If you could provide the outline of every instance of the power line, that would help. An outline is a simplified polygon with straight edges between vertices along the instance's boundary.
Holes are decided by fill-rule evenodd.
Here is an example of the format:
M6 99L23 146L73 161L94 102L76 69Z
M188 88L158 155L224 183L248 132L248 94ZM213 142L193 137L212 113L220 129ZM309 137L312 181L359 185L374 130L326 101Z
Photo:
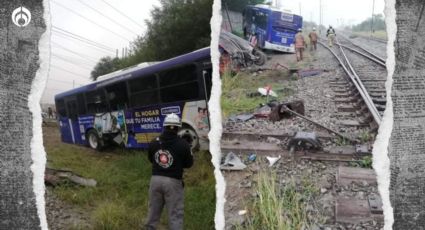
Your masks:
M80 17L85 19L90 22L104 29L129 42L130 42L130 40L123 36L111 30L106 27L101 25L96 22L92 21L94 20L89 19L86 17L65 6L60 3L59 3L55 1L51 1L54 3L75 14Z
M88 83L83 84L78 82L72 81L74 82L60 80L56 79L53 79L49 78L48 81L52 81L64 83L69 84L74 84L74 83L78 85L82 86Z
M132 30L118 22L105 15L101 12L87 4L80 0L78 0L80 3L86 6L99 14L113 22L118 25L125 29L131 33L137 36L139 35L135 33Z
M64 61L77 66L84 69L91 71L92 70L91 68L93 67L88 67L90 66L82 62L80 62L73 60L67 59L70 57L63 57L56 54L52 53L52 57L55 57L60 59ZM82 66L80 65L86 65L86 67Z
M63 71L66 72L67 72L76 76L81 77L86 80L90 80L86 77L88 76L84 76L74 72L68 70L58 66L54 65L51 64L50 66Z
M134 23L141 27L143 30L144 28L144 26L143 26L134 20L123 13L114 7L104 0L102 0L102 1L113 9L117 12L121 14L123 16L130 20Z
M81 54L76 52L61 45L53 41L52 42L54 45L59 47L80 57L93 62L96 63L98 62L98 60L94 60L93 61L94 57L92 57L85 55L84 56Z
M74 41L80 42L87 46L88 48L92 48L97 50L97 51L102 53L106 55L110 55L114 53L115 55L115 52L107 50L101 47L99 47L95 45L89 43L83 40L78 39L68 35L52 30L56 33L51 34L54 35Z
M68 31L61 28L57 27L53 25L53 32L55 32L66 36L72 38L86 43L111 52L115 52L115 49L113 48L102 44L91 40L84 37Z

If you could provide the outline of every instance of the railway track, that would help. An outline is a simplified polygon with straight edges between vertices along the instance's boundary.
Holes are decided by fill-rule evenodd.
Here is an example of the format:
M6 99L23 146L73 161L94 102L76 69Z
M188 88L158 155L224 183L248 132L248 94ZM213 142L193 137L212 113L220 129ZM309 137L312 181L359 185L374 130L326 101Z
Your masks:
M337 100L344 104L343 109L348 111L347 105L351 105L354 107L353 112L361 111L360 116L359 113L353 114L349 118L361 125L369 124L372 129L377 129L382 119L383 113L385 109L386 101L385 83L386 79L386 68L385 59L352 42L348 39L344 38L336 41L337 47L331 48L320 42L320 43L332 53L343 69L347 77L330 83L331 87L335 88L337 95L344 99Z

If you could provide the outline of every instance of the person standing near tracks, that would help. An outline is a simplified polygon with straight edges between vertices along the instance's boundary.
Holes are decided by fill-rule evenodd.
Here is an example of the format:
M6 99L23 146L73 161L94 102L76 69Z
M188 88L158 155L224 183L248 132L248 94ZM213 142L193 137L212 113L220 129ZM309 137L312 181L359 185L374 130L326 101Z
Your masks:
M150 143L148 151L148 157L152 165L152 174L149 191L149 212L147 221L145 225L146 229L155 229L160 219L163 207L166 206L168 213L169 229L175 230L179 230L183 229L184 206L184 184L182 178L184 168L190 168L193 164L193 157L190 146L188 143L177 135L179 128L182 126L180 118L173 113L166 116L164 120L162 134Z
M309 33L310 45L310 51L315 50L317 49L317 45L318 35L317 35L315 27L314 26L312 32Z
M336 34L334 28L333 30L332 26L328 26L330 27L328 28L326 36L328 37L329 46L332 47L332 45L333 45Z
M302 29L300 28L299 27L298 32L295 36L295 46L297 61L298 62L303 60L303 54L304 48L306 44L304 38L302 34Z

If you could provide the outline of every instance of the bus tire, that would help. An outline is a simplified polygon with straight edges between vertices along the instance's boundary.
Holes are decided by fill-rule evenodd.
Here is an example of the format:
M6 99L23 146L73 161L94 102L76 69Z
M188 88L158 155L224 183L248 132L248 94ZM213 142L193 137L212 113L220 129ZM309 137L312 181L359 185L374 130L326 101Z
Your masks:
M96 130L92 129L88 131L86 135L88 146L92 149L100 151L104 146L104 142L99 136Z
M181 129L177 132L180 137L188 142L190 146L192 151L196 151L199 149L200 145L199 138L195 130L191 128L191 127L187 125L183 125Z
M255 64L259 66L264 65L265 61L266 61L267 57L263 52L257 49L254 49L253 51L253 55L257 58L254 62Z

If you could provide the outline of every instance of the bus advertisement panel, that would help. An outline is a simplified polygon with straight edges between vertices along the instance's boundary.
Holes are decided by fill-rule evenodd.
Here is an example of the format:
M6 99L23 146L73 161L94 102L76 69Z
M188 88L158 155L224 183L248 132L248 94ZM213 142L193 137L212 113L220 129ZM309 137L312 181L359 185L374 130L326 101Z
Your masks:
M74 122L70 119L62 118L60 121L60 126L63 142L78 144L89 144L87 138L90 131L95 130L100 139L105 135L112 134L116 134L113 141L128 148L147 148L149 143L162 132L162 125L167 114L174 113L181 118L183 123L188 124L194 128L194 133L183 129L182 131L188 133L179 133L183 138L188 139L199 138L199 145L203 147L207 142L206 138L209 131L209 127L208 112L205 100L199 101L175 103L123 110L92 115L87 115L79 116L77 122Z

